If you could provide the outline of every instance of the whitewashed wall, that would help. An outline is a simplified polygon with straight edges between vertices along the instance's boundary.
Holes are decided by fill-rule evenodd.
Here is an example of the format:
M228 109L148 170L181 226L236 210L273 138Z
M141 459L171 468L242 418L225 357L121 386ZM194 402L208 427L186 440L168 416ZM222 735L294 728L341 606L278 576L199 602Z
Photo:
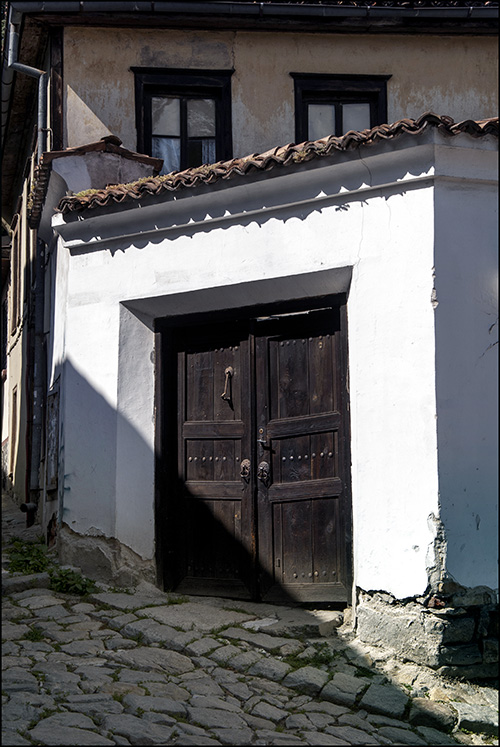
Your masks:
M428 516L439 516L438 433L436 426L436 361L448 362L446 347L436 353L434 271L446 220L441 220L434 180L436 157L445 149L453 155L442 163L444 171L468 152L470 159L466 172L484 152L491 162L493 144L463 136L452 140L432 131L417 139L409 137L315 164L194 191L124 209L91 213L83 220L55 218L54 225L63 238L60 250L70 254L65 343L66 375L64 472L69 473L63 519L75 532L115 536L145 559L154 557L154 428L152 344L153 317L348 290L348 319L355 583L366 590L383 589L401 598L424 593L428 578L427 568L433 558L434 528ZM458 580L475 586L491 576L491 558L479 555L474 570L466 574L457 566ZM453 217L459 251L462 222L471 217L459 211ZM491 246L491 216L484 215L484 245ZM455 534L465 533L470 544L477 538L459 518ZM447 274L452 257L439 264L439 276ZM471 403L483 395L472 387L468 392ZM437 308L446 317L444 297ZM461 181L465 193L476 187ZM473 228L462 234L470 240Z

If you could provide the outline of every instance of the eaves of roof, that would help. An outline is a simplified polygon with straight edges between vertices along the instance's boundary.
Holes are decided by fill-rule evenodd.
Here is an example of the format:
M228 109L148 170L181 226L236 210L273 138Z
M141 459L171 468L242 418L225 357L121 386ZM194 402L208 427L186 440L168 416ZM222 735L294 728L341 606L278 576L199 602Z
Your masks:
M96 142L59 151L52 151L44 153L36 172L33 187L29 200L29 224L31 228L37 228L39 223L48 187L52 165L55 160L73 156L81 157L93 153L112 153L126 159L140 163L147 164L152 168L153 174L159 174L164 160L127 150L121 146L121 140L113 134L102 138Z
M476 138L491 135L498 137L499 122L498 117L484 120L467 120L457 123L450 117L427 112L417 119L402 119L392 124L384 124L359 132L351 131L341 137L328 136L318 140L278 147L261 154L256 154L155 177L145 178L129 184L113 185L101 190L88 190L77 195L63 197L58 206L60 213L82 212L96 208L103 208L168 192L174 192L203 185L212 185L221 180L227 180L277 168L293 168L315 159L332 158L340 152L354 151L382 141L387 141L402 136L417 136L429 128L436 128L447 136L453 137L464 133Z

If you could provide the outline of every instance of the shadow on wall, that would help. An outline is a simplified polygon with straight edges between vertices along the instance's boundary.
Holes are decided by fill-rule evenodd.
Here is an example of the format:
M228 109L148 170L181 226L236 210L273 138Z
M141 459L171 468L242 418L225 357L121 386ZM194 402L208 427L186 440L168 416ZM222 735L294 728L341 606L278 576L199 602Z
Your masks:
M256 561L255 537L241 534L241 509L237 500L202 499L192 493L171 467L173 447L168 455L156 454L143 435L84 378L70 362L66 362L64 369L60 438L59 522L58 537L61 561L78 567L91 577L120 586L137 583L142 578L167 590L240 599L257 599L260 589L265 593L274 586L273 600L296 605L297 600ZM321 605L341 609L345 604L331 603L326 598Z
M111 253L125 250L131 245L141 249L148 245L211 231L219 227L229 228L235 225L246 227L255 222L261 227L271 219L306 221L310 215L332 206L339 212L347 212L354 203L366 204L366 193L356 194L356 190L366 190L370 197L389 197L422 188L422 181L412 182L410 176L422 176L432 163L421 160L415 169L407 162L397 170L392 162L385 171L377 169L377 183L386 185L381 189L375 183L367 161L358 153L353 165L353 154L339 153L327 163L320 159L297 168L291 173L285 168L271 175L268 171L256 174L240 183L238 176L232 176L230 188L223 182L215 183L196 200L199 193L196 188L182 188L174 193L166 192L153 196L146 193L138 199L120 204L111 203L104 208L94 207L87 217L99 219L101 215L106 215L106 225L100 224L97 231L94 220L81 220L80 212L67 213L64 217L68 227L64 233L68 240L86 242L93 246L104 242ZM137 230L139 209L163 205L170 207L160 213L155 210L154 225L142 236ZM70 249L73 254L86 253L88 247ZM324 176L321 182L315 172L322 167ZM125 239L128 233L132 239Z

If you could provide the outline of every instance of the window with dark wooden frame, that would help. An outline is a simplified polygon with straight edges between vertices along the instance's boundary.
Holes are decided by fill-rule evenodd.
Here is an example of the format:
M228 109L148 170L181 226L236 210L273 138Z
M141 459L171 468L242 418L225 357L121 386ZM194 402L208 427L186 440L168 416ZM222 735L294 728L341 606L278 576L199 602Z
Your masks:
M231 76L234 70L198 70L143 68L132 67L135 79L136 121L138 140L137 151L165 160L161 174L232 158L231 103Z
M290 73L295 83L295 116L296 142L318 139L330 135L340 136L351 130L363 130L387 122L387 105L386 84L391 75L366 76L362 75L345 75Z

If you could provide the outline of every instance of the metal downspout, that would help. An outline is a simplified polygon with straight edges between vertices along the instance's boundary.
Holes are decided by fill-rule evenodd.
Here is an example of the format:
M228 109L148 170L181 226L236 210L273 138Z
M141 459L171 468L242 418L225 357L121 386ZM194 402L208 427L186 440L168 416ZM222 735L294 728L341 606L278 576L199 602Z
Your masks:
M44 288L45 246L41 239L37 239L35 275L34 312L34 332L32 410L31 456L29 489L30 489L30 501L37 502L42 480L41 481L40 469L42 454L43 418L44 412L45 377L44 342Z
M31 439L29 479L27 486L31 500L37 504L41 487L40 472L44 402L44 353L43 349L44 315L44 243L38 238L35 265L34 319L33 324L34 336L33 349L33 385L31 395ZM37 148L37 164L41 161L42 155L47 149L47 104L48 72L18 62L19 42L18 28L21 16L16 17L17 23L10 16L9 26L7 68L38 79Z
M10 19L9 24L8 49L7 66L14 71L25 74L38 79L38 107L37 126L38 134L37 141L38 145L37 150L37 161L40 162L42 154L47 150L46 144L47 132L46 122L47 120L47 100L48 74L47 72L18 62L19 35L16 24Z

